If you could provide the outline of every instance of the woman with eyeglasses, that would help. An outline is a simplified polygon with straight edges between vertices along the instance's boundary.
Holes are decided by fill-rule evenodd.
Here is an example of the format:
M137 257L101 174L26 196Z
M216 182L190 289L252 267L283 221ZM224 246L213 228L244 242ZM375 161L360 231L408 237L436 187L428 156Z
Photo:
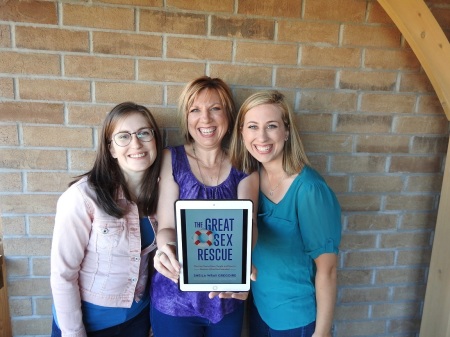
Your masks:
M152 252L156 247L157 224L153 217L156 210L158 191L158 180L161 165L162 139L160 131L150 111L143 106L130 102L124 102L114 107L103 122L97 155L92 170L76 178L58 200L51 254L51 285L53 297L53 315L52 336L100 337L105 336L130 337L148 337L150 329L149 309L150 297L148 286Z

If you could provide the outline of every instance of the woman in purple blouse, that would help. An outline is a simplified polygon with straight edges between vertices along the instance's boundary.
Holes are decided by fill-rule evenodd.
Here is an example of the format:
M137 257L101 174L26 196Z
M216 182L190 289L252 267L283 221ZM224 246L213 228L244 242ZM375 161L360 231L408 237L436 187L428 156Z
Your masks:
M181 128L186 144L164 150L159 186L160 192L157 210L158 224L157 242L159 249L154 258L155 272L152 284L152 297L151 318L154 337L240 337L241 333L244 309L244 301L249 293L229 293L181 292L178 287L178 281L180 266L176 258L174 204L177 199L252 199L256 209L259 185L259 178L257 172L248 175L232 167L228 154L227 146L235 120L235 109L230 88L221 79L204 76L193 80L184 88L179 101L179 112L181 116ZM256 224L253 231L256 235Z

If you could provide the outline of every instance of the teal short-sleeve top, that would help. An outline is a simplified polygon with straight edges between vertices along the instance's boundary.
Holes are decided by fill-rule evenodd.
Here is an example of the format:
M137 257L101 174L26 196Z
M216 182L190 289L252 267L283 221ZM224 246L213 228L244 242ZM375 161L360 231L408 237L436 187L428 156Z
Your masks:
M330 189L323 178L312 168L306 166L294 180L283 198L279 203L275 204L260 192L259 196L258 217L258 239L253 254L253 263L258 271L257 280L251 284L254 302L262 318L272 329L283 330L299 328L316 320L316 305L314 281L315 277L315 266L314 259L325 253L332 253L337 254L341 238L341 209L334 192Z

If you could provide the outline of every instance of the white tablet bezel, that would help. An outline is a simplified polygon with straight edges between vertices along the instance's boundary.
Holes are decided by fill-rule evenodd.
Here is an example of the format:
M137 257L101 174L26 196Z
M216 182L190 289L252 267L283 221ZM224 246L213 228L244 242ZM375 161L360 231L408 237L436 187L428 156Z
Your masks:
M252 244L252 224L253 202L250 200L238 199L240 200L177 200L175 203L175 214L177 237L177 254L178 260L181 266L179 281L179 287L181 291L203 291L207 292L216 291L222 292L231 291L250 291L251 256ZM186 245L185 244L187 240L191 239L186 231L183 236L182 210L212 210L216 209L222 212L228 210L246 210L245 221L246 219L246 227L242 234L245 241L242 246L243 262L246 265L240 265L243 272L241 283L193 283L188 280L188 266Z

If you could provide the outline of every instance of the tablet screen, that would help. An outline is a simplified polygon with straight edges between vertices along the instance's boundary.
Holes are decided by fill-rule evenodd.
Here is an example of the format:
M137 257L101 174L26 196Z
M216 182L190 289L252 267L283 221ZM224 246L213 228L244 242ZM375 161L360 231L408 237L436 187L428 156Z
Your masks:
M248 200L178 200L175 204L177 231L177 252L179 261L182 267L180 274L180 289L184 291L248 291L250 287L252 218L252 202Z

